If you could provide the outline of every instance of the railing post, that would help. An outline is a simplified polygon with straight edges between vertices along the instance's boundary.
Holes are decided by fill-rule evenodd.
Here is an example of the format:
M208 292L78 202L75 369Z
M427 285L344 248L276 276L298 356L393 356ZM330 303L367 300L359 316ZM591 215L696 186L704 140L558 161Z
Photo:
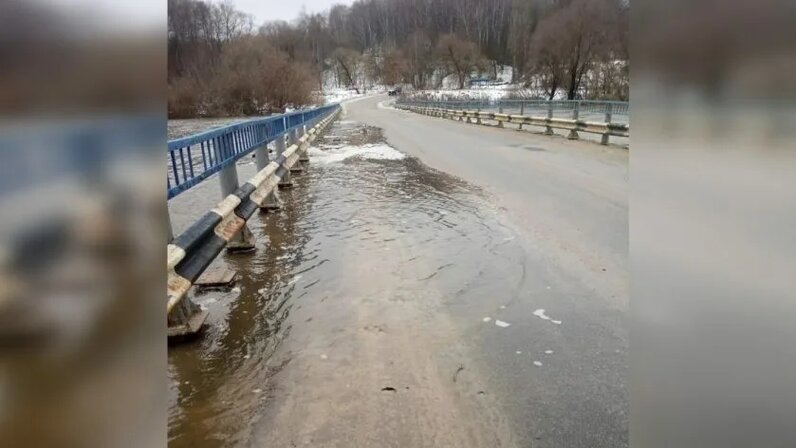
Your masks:
M281 157L284 153L286 149L286 145L285 141L287 130L287 122L285 118L283 118L283 121L285 133L280 134L275 141L275 151L277 159ZM290 171L289 169L283 169L283 167L280 167L279 172L284 171L281 176L278 185L281 188L288 188L292 187L292 183Z
M265 168L270 162L269 155L268 145L268 141L266 139L255 151L255 158L257 170L258 172Z
M605 119L606 125L610 125L612 118L612 103L608 103L605 115ZM609 141L609 131L610 130L606 129L606 133L603 134L601 138L601 145L608 145Z
M524 101L521 101L520 104L520 116L523 116L524 114ZM518 130L522 130L523 128L523 124L524 123L520 122L518 128Z
M222 199L230 195L235 193L239 186L236 164L234 161L219 172L219 180L221 188ZM246 224L244 224L241 230L228 242L226 247L229 252L234 252L249 251L255 249L254 237ZM223 160L231 153L231 149L228 151L223 150L228 147L226 141L219 139L223 143L215 147L216 156L219 160Z
M281 209L281 202L278 196L277 188L274 188L266 197L261 207L261 210L276 210ZM256 156L257 168L259 172L266 167L270 162L269 155L268 142L265 142L261 147L257 148Z
M576 121L579 119L579 110L580 102L578 101L577 103L576 101L573 108L572 119ZM571 140L577 140L579 137L575 126L575 128L571 129L569 134L567 138ZM578 125L573 125L576 126Z
M304 163L310 162L307 153L309 142L305 140L306 144L306 147L300 149L299 162ZM302 125L300 128L300 136L305 136L307 133L307 123L302 114Z
M221 189L222 199L233 193L239 186L236 167L236 163L234 162L223 168L219 173L219 180ZM215 154L218 160L222 161L228 158L226 148L227 144L221 139L218 140L223 142L215 147Z
M549 120L551 120L553 116L553 105L552 101L548 101L548 105L547 118ZM546 125L544 134L547 135L554 135L554 133L552 127L548 125Z
M295 145L298 147L299 145L300 134L301 130L301 126L297 126L292 129L288 135L288 147ZM304 170L299 163L290 168L291 173L300 173ZM297 148L297 152L301 153L300 152L300 148Z

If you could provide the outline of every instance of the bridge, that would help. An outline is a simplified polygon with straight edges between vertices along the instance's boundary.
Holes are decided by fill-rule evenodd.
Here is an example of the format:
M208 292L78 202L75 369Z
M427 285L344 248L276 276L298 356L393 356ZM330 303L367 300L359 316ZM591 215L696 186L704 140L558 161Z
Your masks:
M169 198L174 239L169 243L167 320L170 336L189 343L172 344L169 355L171 413L168 435L172 446L243 444L255 446L327 445L374 446L387 439L397 446L627 446L627 365L628 333L627 230L629 121L627 103L574 101L395 101L382 94L322 108L237 123L169 142Z

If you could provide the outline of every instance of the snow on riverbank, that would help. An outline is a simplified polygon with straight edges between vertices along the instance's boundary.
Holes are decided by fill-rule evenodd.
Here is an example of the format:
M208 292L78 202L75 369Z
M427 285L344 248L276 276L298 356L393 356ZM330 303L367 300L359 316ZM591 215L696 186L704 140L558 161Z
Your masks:
M341 88L330 88L326 89L321 93L324 100L324 104L329 104L351 99L355 98L359 98L385 92L387 89L382 86L375 86L365 91L361 91L358 94L355 89Z

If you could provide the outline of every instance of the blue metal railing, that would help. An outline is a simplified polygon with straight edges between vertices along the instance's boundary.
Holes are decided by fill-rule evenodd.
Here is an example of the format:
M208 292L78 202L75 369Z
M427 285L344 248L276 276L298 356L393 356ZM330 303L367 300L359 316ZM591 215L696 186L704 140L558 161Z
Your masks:
M272 141L298 126L305 124L309 125L338 108L338 103L304 111L300 111L242 122L194 135L168 141L168 154L167 184L168 200L187 190L248 154L257 148Z

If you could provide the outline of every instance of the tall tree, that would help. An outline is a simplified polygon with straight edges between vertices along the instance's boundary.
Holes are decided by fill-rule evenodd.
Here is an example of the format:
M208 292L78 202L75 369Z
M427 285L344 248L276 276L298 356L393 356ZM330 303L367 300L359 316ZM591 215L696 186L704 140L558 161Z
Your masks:
M484 69L485 61L480 51L475 43L462 39L454 34L447 34L440 37L436 48L437 56L440 62L440 66L448 72L457 75L459 89L463 89L466 79L475 71Z

